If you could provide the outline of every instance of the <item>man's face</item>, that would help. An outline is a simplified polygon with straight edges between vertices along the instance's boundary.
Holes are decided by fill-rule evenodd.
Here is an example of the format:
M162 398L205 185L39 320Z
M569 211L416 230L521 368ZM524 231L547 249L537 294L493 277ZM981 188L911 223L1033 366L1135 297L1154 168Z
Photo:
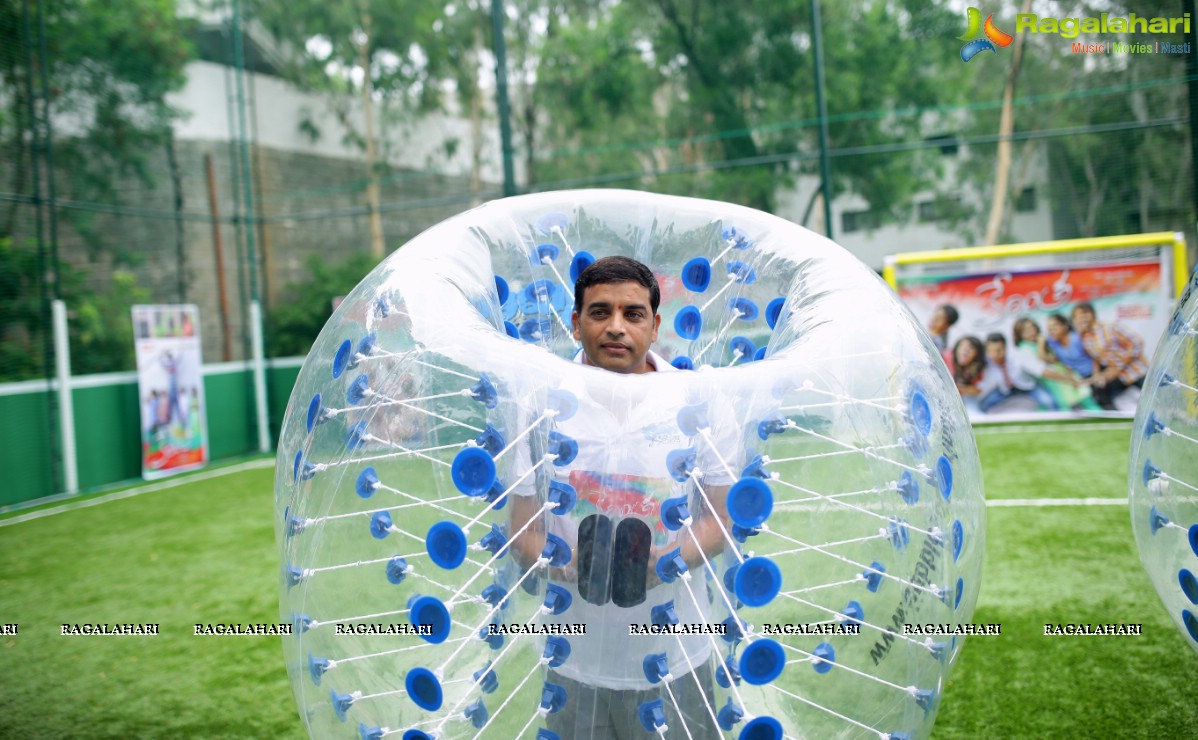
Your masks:
M1091 328L1094 322L1094 314L1083 308L1075 308L1072 314L1072 321L1075 328L1079 333L1085 333Z
M1005 363L1005 357L1006 347L1004 343L1000 342L988 342L986 345L986 354L988 359L992 362L1000 365Z
M581 342L588 363L617 373L642 373L650 371L646 356L650 346L657 338L660 316L652 313L648 288L631 281L591 285L584 291L581 311L573 314L573 337Z

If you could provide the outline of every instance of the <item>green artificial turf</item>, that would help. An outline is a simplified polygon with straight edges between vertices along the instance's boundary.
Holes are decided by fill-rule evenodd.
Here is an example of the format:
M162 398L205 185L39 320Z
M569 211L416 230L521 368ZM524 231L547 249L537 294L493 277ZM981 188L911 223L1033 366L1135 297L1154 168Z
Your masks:
M277 621L277 557L272 528L272 470L260 469L233 473L0 528L0 624L19 624L18 635L0 637L0 737L282 737L304 736L284 668L280 637L204 637L192 635L195 622L265 623ZM1001 623L1002 636L968 638L945 688L932 738L1021 737L1192 737L1198 724L1198 658L1170 621L1139 562L1125 506L988 507L983 579L973 623ZM1047 431L979 430L978 439L988 499L1126 497L1128 426L1105 429L1056 427ZM159 622L162 633L154 637L62 637L63 622ZM1055 637L1042 635L1045 622L1138 623L1144 626L1139 637Z
M277 565L272 524L273 469L266 468L224 476L0 528L0 621L19 624L19 633L0 642L0 738L47 737L303 737L283 665L279 636L194 636L195 622L260 623L278 621ZM62 636L62 623L160 623L158 636Z
M1001 637L969 637L947 685L933 738L1118 737L1193 737L1198 726L1198 657L1173 625L1140 563L1126 506L1065 506L1057 507L989 507L982 584L973 623L1001 623ZM1108 431L1061 428L1054 431L1014 434L982 429L977 436L988 499L1127 497L1128 426L1120 425ZM1142 623L1142 636L1044 636L1045 623Z

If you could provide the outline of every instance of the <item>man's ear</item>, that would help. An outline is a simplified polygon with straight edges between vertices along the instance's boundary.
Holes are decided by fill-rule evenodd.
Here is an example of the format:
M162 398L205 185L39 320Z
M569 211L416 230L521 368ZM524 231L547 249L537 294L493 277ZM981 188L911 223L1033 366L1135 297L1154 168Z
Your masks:
M572 327L573 339L581 341L579 321L579 314L577 310L572 313Z
M653 331L652 335L651 342L656 342L658 338L658 331L660 326L661 320L661 314L655 314L653 319L654 323Z

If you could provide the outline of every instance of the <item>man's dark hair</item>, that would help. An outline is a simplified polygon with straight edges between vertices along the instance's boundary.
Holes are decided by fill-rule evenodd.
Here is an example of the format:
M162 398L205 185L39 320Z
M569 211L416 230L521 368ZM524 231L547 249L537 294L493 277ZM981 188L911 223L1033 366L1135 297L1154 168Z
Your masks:
M660 302L660 289L657 281L650 269L642 263L632 258L621 256L610 256L599 259L584 269L579 275L574 287L574 311L581 313L583 304L583 296L586 288L592 285L632 281L648 289L652 314L656 315Z
M1006 346L1006 340L1003 334L996 332L992 332L987 335L985 340L987 344L994 342L996 343L1000 343Z
M1073 307L1072 311L1075 312L1079 310L1086 311L1092 317L1096 317L1096 313L1092 304L1088 302L1080 302Z
M953 305L948 304L940 305L937 310L942 310L944 313L949 327L955 325L959 318L959 314L957 310Z

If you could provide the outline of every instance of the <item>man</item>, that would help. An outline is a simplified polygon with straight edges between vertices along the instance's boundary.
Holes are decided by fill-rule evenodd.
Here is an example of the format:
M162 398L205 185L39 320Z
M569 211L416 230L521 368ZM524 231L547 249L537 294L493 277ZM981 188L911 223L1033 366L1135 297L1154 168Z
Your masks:
M983 387L978 407L984 412L988 412L998 404L1019 394L1030 395L1040 409L1057 410L1056 403L1049 391L1037 382L1042 378L1060 381L1078 387L1080 383L1073 377L1049 368L1046 364L1029 352L1017 349L1008 353L1006 340L1002 333L987 334L985 346L987 365L982 381Z
M1094 398L1104 410L1117 410L1114 402L1124 391L1133 386L1141 388L1149 365L1143 354L1143 340L1137 335L1114 323L1098 322L1092 304L1084 302L1076 305L1072 312L1073 326L1081 338L1086 352L1093 360L1093 371L1091 378Z
M741 447L716 428L729 429L724 408L713 400L706 406L712 421L707 437L687 438L674 420L685 400L678 384L625 385L629 381L587 374L585 387L572 388L579 400L579 410L556 429L578 442L578 455L568 466L553 466L553 476L573 486L578 496L574 511L567 516L539 515L542 498L525 489L513 497L511 532L534 520L527 531L512 542L516 558L526 567L540 555L548 531L568 542L574 551L568 568L548 574L571 593L574 603L563 615L545 620L587 625L586 635L570 635L571 657L557 669L550 669L547 681L565 687L568 697L564 709L547 717L547 727L563 738L646 738L637 708L659 699L671 734L716 737L721 734L708 709L718 711L712 688L711 635L630 635L630 626L652 623L652 609L672 601L680 625L710 622L707 585L701 564L723 552L730 527L724 501L735 475L718 462L721 453L730 467L738 463L728 451ZM658 336L660 289L650 269L626 257L607 257L592 264L577 277L572 332L582 349L574 361L621 375L679 372L650 348ZM665 455L694 445L697 468L704 472L700 482L678 483L670 474ZM661 502L686 494L693 525L671 532L662 524ZM677 548L691 573L689 590L680 578L664 584L656 576L657 561ZM665 652L671 676L670 692L645 678L644 656ZM718 455L706 446L713 439L722 449Z
M948 349L948 331L959 320L959 314L955 307L949 304L942 304L935 309L929 321L928 328L937 351L944 355Z

